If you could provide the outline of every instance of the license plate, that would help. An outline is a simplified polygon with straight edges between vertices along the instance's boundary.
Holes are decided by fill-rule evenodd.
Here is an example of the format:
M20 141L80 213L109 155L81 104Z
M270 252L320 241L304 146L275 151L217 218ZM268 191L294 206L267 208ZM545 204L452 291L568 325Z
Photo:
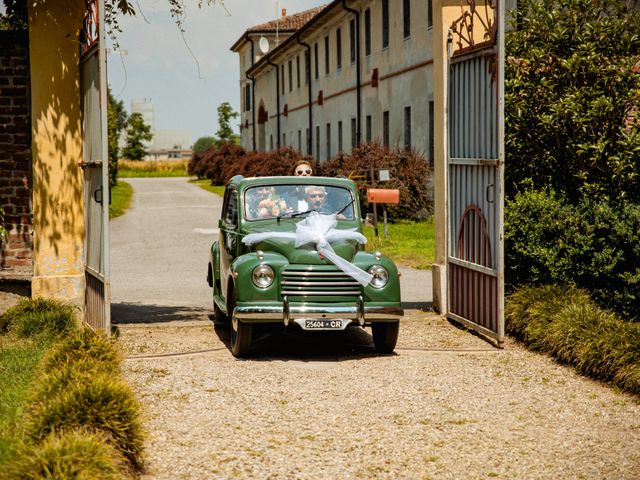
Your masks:
M344 330L351 321L339 319L304 319L300 322L298 322L304 330Z

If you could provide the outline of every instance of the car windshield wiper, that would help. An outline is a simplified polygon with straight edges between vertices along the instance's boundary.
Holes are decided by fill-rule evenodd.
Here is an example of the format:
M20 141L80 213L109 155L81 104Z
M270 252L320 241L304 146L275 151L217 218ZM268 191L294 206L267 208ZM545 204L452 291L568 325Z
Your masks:
M333 213L336 215L336 216L344 212L344 210L345 210L355 202L355 198L352 199L352 200L339 210Z
M282 214L277 217L277 221L278 221L282 218L292 218L306 214L313 212L317 212L317 210L315 209L308 209L310 210L300 211L293 211L287 212Z

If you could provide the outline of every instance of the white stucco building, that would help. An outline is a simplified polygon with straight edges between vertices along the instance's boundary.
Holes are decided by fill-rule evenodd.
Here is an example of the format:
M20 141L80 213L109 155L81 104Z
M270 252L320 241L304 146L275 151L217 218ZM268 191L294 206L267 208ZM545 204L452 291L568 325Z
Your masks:
M249 28L230 48L240 57L241 123L241 136L243 148L261 151L289 146L311 155L320 163L342 151L349 152L354 145L375 140L393 147L413 147L433 162L433 95L432 0L336 0L323 6Z

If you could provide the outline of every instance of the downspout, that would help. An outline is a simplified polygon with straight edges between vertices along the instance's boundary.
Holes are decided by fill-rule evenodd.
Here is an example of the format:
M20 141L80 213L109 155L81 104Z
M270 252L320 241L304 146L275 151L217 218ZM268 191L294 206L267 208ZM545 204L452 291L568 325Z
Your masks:
M251 96L252 124L252 148L255 153L256 149L256 129L255 106L255 77L251 76L245 72L246 78L252 81L252 86ZM251 44L251 66L253 66L255 57L254 52L254 42L252 38L246 33L245 37Z
M360 146L361 141L361 64L360 37L360 12L357 10L346 6L346 0L342 0L343 9L354 14L356 21L356 76L357 116L356 142L356 146Z
M305 78L307 82L308 86L308 100L309 106L308 110L309 124L308 131L309 129L309 134L307 144L307 155L312 155L313 135L313 125L312 106L313 102L312 97L312 85L310 71L311 73L311 46L308 44L300 40L299 34L296 38L297 39L297 43L307 48L307 59L306 66L309 71L305 70Z
M277 116L276 114L277 122L277 148L279 149L281 145L280 144L280 95L280 91L279 68L276 64L271 61L269 55L266 58L267 63L275 68L276 74L276 100Z

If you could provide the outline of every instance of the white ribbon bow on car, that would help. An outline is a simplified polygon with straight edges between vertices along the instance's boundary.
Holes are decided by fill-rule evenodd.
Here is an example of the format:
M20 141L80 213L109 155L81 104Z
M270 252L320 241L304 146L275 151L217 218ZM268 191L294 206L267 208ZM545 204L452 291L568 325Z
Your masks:
M372 279L372 275L347 261L335 253L330 243L337 240L355 240L361 244L366 244L366 238L354 229L344 230L335 229L337 223L335 214L326 215L315 212L311 212L307 217L296 225L296 232L267 232L250 234L244 237L242 241L248 246L265 240L278 239L294 239L296 248L311 243L315 244L317 251L344 272L364 286L368 285Z

